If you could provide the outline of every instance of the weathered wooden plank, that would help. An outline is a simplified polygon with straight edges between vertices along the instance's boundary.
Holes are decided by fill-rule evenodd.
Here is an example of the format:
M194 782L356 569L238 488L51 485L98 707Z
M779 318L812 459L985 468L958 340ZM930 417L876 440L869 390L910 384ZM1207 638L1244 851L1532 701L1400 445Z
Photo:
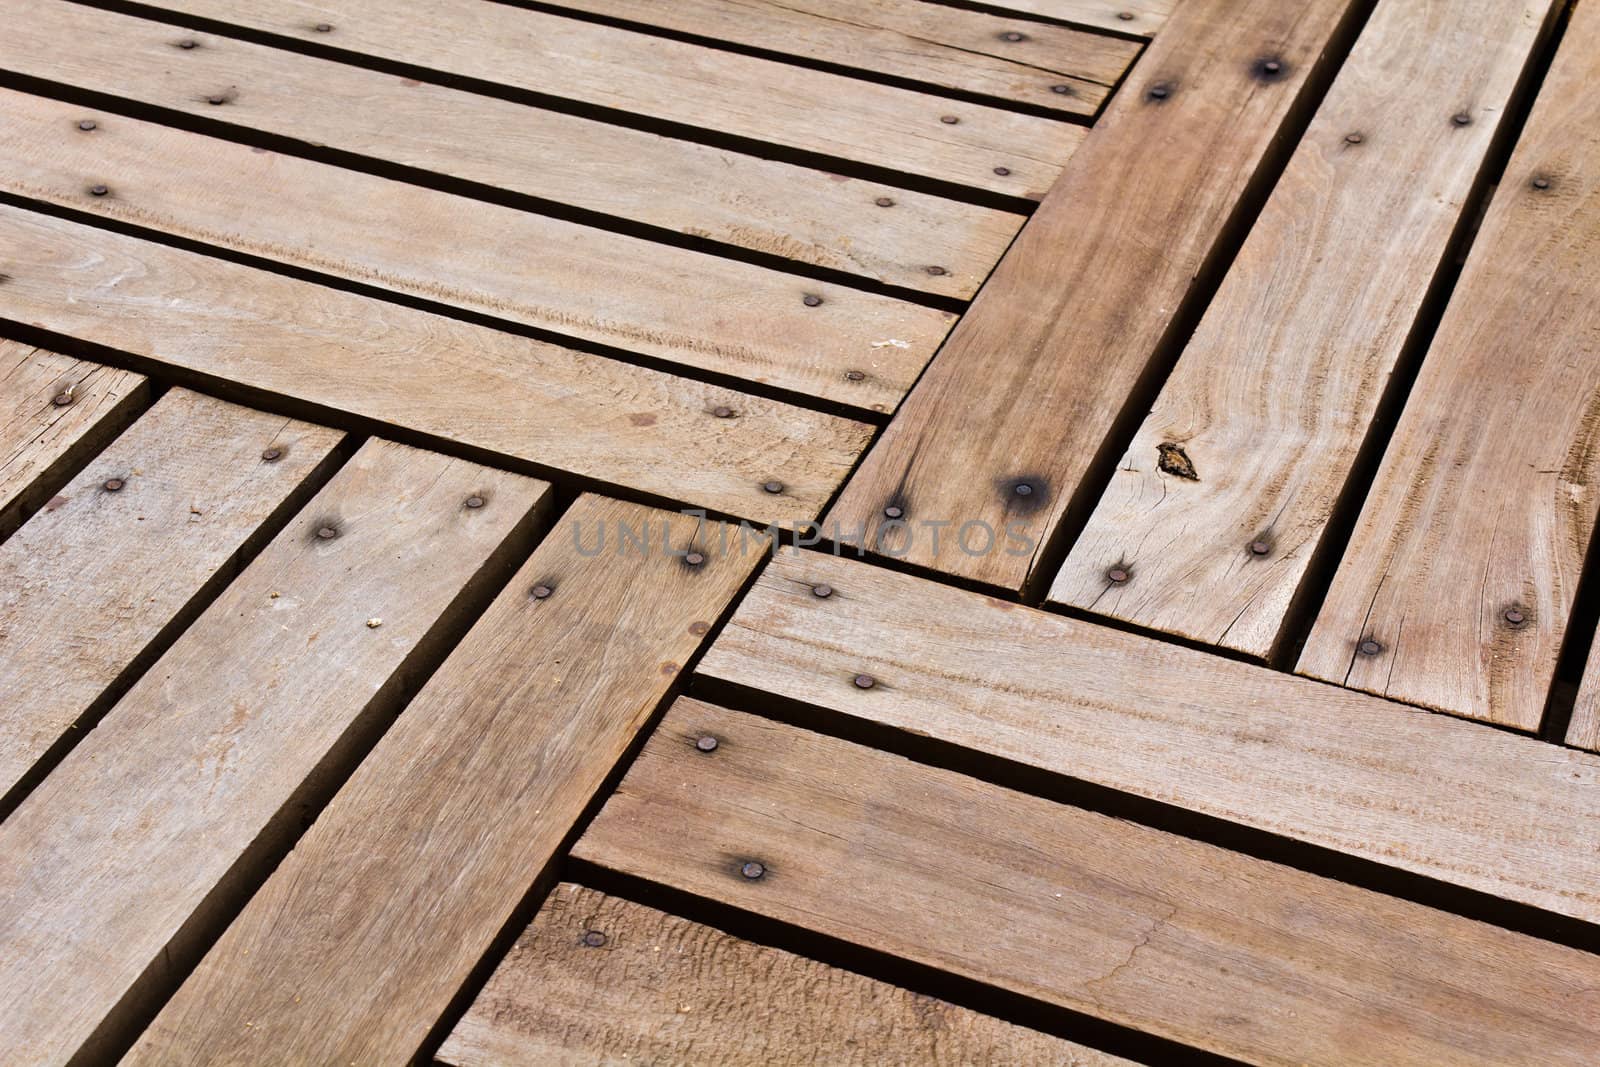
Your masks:
M766 549L764 537L628 504L584 496L572 508L367 759L142 1037L128 1063L407 1062L577 820ZM623 526L646 535L648 547L631 546L621 534Z
M779 553L699 666L702 674L1076 779L1083 780L1590 922L1600 924L1599 759L1370 697L818 553ZM851 683L860 672L877 680L870 690Z
M1600 471L1600 304L1593 299L1600 280L1600 101L1592 90L1600 71L1600 7L1580 6L1575 12L1465 265L1297 667L1303 673L1418 704L1527 730L1538 729L1595 518Z
M1592 646L1584 669L1565 739L1566 744L1600 753L1600 663Z
M453 1067L510 1067L523 1064L690 1063L711 1056L721 1065L836 1065L1001 1063L1088 1067L1128 1065L1128 1061L758 943L572 883L557 886L437 1055Z
M0 337L0 538L14 531L25 515L40 507L71 470L100 449L109 438L123 428L144 403L148 392L144 377ZM10 280L0 276L0 286Z
M7 117L0 143L12 163L0 177L0 189L425 298L666 360L881 412L893 410L956 318L948 312L616 234L29 95L0 90L0 105ZM85 185L115 185L115 195L85 196Z
M230 576L239 553L260 536L261 527L301 503L306 481L327 460L342 437L340 432L240 407L181 389L166 394L0 549L0 692L28 698L0 701L0 812L12 807L30 770L48 751L70 741L80 721L107 706L107 687L148 664L152 645L175 632Z
M172 984L256 877L263 862L309 813L300 809L394 711L405 671L441 639L440 621L469 585L493 579L506 553L520 547L530 513L548 494L544 483L376 440L362 449L0 827L0 1001L0 1043L21 1063L102 1056L101 1040L115 1046L143 1000Z
M1067 27L927 4L921 0L676 0L671 5L645 0L562 0L559 7L870 72L1091 117L1138 54L1138 43Z
M988 7L1032 14L1082 25L1137 35L1151 36L1160 28L1181 0L982 0Z
M1249 1062L1296 1064L1591 1063L1600 1034L1600 957L1112 818L1069 807L785 725L683 699L673 707L619 788L573 849L582 859L1015 992ZM696 743L703 736L720 742L709 754Z
M1017 215L593 121L79 5L0 0L8 32L0 38L0 69L108 93L215 121L509 190L520 194L919 290L967 299L975 292L1023 222Z
M498 3L440 3L432 0L261 0L245 7L228 0L163 0L162 8L591 105L1009 195L1038 196L1049 187L1085 132L1081 126L869 82ZM234 80L241 96L253 87Z
M1011 250L830 511L828 527L881 553L981 582L1017 590L1029 581L1035 563L1212 251L1322 51L1340 29L1350 0L1323 0L1290 6L1268 0L1185 0ZM985 529L1003 547L982 553L965 549L953 534L965 526L980 536Z
M1324 532L1506 109L1542 32L1565 5L1558 0L1480 1L1442 5L1381 3L1369 21L1197 329L1051 588L1050 600L1264 658L1276 650L1286 617Z
M759 520L799 520L817 514L871 434L866 425L357 295L7 206L0 208L0 271L13 276L0 290L0 315L181 368L571 473Z

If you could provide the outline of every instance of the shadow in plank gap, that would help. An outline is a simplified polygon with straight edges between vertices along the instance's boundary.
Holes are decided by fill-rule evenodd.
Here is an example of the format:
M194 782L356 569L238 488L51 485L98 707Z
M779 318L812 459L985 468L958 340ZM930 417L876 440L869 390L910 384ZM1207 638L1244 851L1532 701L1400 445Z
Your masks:
M1103 30L1148 37L1159 31L1181 0L975 0L985 7L1022 13ZM962 4L968 0L955 0Z
M45 504L62 482L129 422L146 401L149 393L144 377L0 337L0 540L11 534L26 517ZM0 288L11 280L0 274Z
M578 885L559 884L439 1052L438 1060L453 1067L512 1067L525 1064L622 1062L691 1063L713 1051L716 1063L770 1065L1005 1062L1053 1067L1129 1067L1126 1060L777 949L746 941L720 930Z
M193 126L359 167L376 168L410 181L471 182L471 195L535 200L537 210L695 244L709 243L946 297L970 298L1022 224L1021 215L582 118L418 80L79 5L0 0L8 32L0 38L0 70L50 83L51 91L88 90L99 105L128 109Z
M860 746L690 700L679 700L669 712L620 786L573 849L576 858L778 921L993 985L1041 1002L1247 1061L1338 1065L1532 1062L1588 1066L1600 1037L1600 957L1107 817L1017 793ZM708 734L720 742L709 754L694 743Z
M0 1043L19 1063L113 1058L192 964L347 769L346 762L386 725L405 689L461 625L451 610L525 546L529 521L549 492L544 483L382 441L368 441L0 827L0 1003ZM128 492L138 492L140 474L130 471Z
M235 560L254 551L309 494L328 469L341 432L255 411L179 389L169 391L0 548L0 693L30 694L29 699L0 702L0 818L14 807L24 792L154 658L233 575Z

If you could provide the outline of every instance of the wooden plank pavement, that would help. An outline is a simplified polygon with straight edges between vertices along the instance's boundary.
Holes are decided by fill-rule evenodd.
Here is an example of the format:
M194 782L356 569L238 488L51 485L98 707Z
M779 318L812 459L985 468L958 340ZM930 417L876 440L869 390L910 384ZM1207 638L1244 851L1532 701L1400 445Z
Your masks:
M0 1046L15 1063L932 1063L1593 1064L1600 1041L1600 583L1595 527L1600 397L1600 8L1591 0L859 0L264 0L0 0L0 953Z

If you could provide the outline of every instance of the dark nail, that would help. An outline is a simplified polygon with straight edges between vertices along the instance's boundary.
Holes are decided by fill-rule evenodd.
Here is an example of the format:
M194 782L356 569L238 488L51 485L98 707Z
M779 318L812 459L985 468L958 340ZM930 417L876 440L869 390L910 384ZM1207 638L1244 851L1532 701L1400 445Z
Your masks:
M707 753L713 752L718 748L719 742L714 736L706 735L697 739L696 743L696 747L700 752Z
M803 303L809 307L815 307L819 306L824 302L821 296L814 294L806 294L803 298Z
M1002 40L1013 43L1020 42L1027 40L1026 35L1020 32L1014 31L1009 31L1000 34L999 36Z
M1353 145L1361 144L1364 140L1363 134L1357 132L1353 132L1346 135L1344 139L1346 143Z
M198 44L193 40L183 40L178 43L178 47L185 50L193 50Z
M956 116L950 115L945 115L940 118L941 123L949 125L953 125L959 123L960 119Z
M208 103L212 105L223 105L226 101L226 96L219 94L208 96Z
M603 932L596 930L587 930L582 937L582 942L585 946L593 948L603 947L607 942L607 937Z
M892 206L896 203L892 198L885 196L876 198L875 203L877 206L886 208Z
M859 381L864 380L865 376L864 372L857 370L851 370L846 373L846 379L853 381Z
M1452 122L1459 127L1463 127L1471 124L1473 120L1470 114L1462 112L1452 116Z
M97 197L102 197L108 194L109 190L108 187L102 184L97 184L89 187L90 194Z
M335 539L338 535L338 530L331 526L324 526L318 529L316 535L319 539L326 540Z
M78 124L78 128L83 131L91 131L97 129L97 124L94 120L88 119L83 119Z
M1015 495L1024 497L1031 496L1034 490L1030 484L1024 482L1015 485L1013 491Z
M1523 611L1516 607L1506 608L1503 614L1504 621L1513 626L1519 626L1526 622L1526 616Z
M853 684L858 688L864 690L872 689L876 683L875 679L870 675L864 673L856 675L853 679Z
M931 265L925 268L925 272L932 276L943 276L949 273L943 266Z
M1533 179L1531 184L1537 189L1544 190L1550 188L1551 182L1547 177L1540 176Z
M747 861L740 868L741 873L746 879L753 880L757 880L762 878L766 872L764 865L756 861Z
M553 592L552 588L546 585L537 585L530 590L530 594L533 599L542 600L550 597Z
M61 407L69 406L74 403L74 397L70 391L64 391L57 394L51 399L54 406Z
M486 502L482 496L478 495L473 495L466 499L465 506L470 509L478 509L484 506Z
M1106 572L1106 576L1109 581L1115 584L1122 584L1128 581L1130 577L1129 571L1122 567L1112 567Z
M831 597L833 590L830 585L824 583L813 586L812 590L814 597L825 599Z
M1074 92L1069 85L1063 84L1056 84L1051 87L1052 92L1059 95L1070 95Z
M713 413L715 417L725 419L734 417L735 413L731 407L721 405L713 409Z
M996 175L1003 176L1009 176L1011 172L1010 168L1003 166L998 166L992 169Z
M691 567L697 567L703 564L706 558L704 554L698 551L691 551L684 556L684 562Z
M1367 656L1375 656L1383 651L1383 646L1375 639L1368 638L1362 640L1358 645L1357 651L1361 654Z
M1130 21L1134 20L1135 16L1132 12L1123 11L1118 13L1117 18L1123 21Z
M780 481L772 480L764 483L763 487L764 491L770 494L778 494L782 492L784 488L784 484Z
M1263 540L1252 541L1249 548L1252 554L1259 556L1266 556L1271 550L1271 545L1267 542Z
M112 478L107 480L103 484L103 488L109 492L117 492L123 489L125 482L119 478Z
M1171 94L1171 88L1167 85L1162 83L1152 86L1147 92L1147 98L1154 100L1163 100L1168 98Z
M319 23L314 28L316 32L323 33L327 33L333 31L333 25L326 23Z
M891 505L884 508L883 513L888 519L897 520L903 517L904 513L904 509L898 506Z
M282 450L276 447L271 447L261 452L261 459L265 462L274 462L280 459L282 455Z

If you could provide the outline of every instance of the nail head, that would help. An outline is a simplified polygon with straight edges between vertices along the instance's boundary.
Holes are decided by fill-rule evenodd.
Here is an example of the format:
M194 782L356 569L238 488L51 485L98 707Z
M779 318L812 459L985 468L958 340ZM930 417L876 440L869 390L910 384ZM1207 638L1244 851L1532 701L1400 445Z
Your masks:
M713 413L715 417L725 419L733 417L735 413L732 408L724 405L714 408Z
M1117 18L1123 21L1130 21L1134 20L1135 16L1132 12L1124 11L1118 13Z
M1344 139L1346 143L1354 145L1363 143L1364 139L1364 135L1358 132L1351 132L1346 135Z
M886 196L882 196L875 199L875 203L877 206L885 208L893 206L895 203L894 199Z
M865 377L865 373L858 370L851 370L846 373L846 379L853 381L862 381Z
M948 125L954 125L959 123L959 117L952 115L945 115L940 118L941 123Z
M587 930L582 937L582 943L587 947L596 948L603 947L607 942L607 937L603 932L596 930Z
M1515 626L1521 626L1526 620L1526 616L1524 612L1518 608L1512 607L1505 610L1503 614L1504 620L1509 624Z
M123 480L119 478L110 478L103 483L103 488L109 492L117 492L123 489L125 484Z
M818 584L812 587L812 592L815 597L825 599L831 597L833 590L830 585L824 583Z
M854 676L853 683L857 689L867 690L871 689L875 686L876 682L873 676L864 673Z
M1363 655L1368 656L1375 656L1383 651L1383 646L1374 639L1368 638L1362 640L1358 646L1358 652Z
M1071 86L1064 84L1056 84L1051 87L1052 92L1059 95L1070 95L1072 92Z
M1270 544L1263 540L1254 540L1249 546L1251 553L1258 556L1265 556L1270 552L1271 548Z
M1108 580L1115 584L1123 584L1129 580L1130 575L1127 569L1122 567L1112 567L1105 573Z
M886 517L892 520L897 520L903 517L904 513L904 509L898 506L891 505L884 508L883 513Z
M704 554L698 551L691 551L684 556L685 563L693 567L697 567L703 564L706 558Z
M465 506L470 509L478 509L483 507L486 503L485 499L480 495L474 495L467 498L465 502Z
M741 873L746 879L753 880L757 880L762 878L766 872L764 865L756 861L746 861L740 868Z
M536 586L531 589L530 594L533 599L542 600L550 597L553 592L552 588L546 585L541 585Z
M993 168L993 172L997 175L1002 177L1011 175L1011 168L1004 166L997 166Z
M74 397L70 391L64 391L55 395L52 399L52 405L59 407L70 406L74 401Z
M949 273L947 269L941 266L935 265L930 265L925 268L925 272L929 275L934 276L943 276Z
M276 447L269 447L261 452L261 459L265 462L274 462L280 459L283 453L281 449Z
M97 124L94 120L88 119L83 119L78 124L78 128L83 131L91 131L97 129Z
M326 23L319 23L314 28L316 32L323 33L327 33L333 31L333 25Z
M1020 32L1014 31L1008 31L1000 34L1001 39L1012 43L1021 42L1027 40L1026 35Z
M701 752L708 753L715 751L719 745L719 741L714 737L709 735L705 735L698 738L695 744L697 749Z
M770 494L780 494L784 489L784 484L776 480L771 480L764 483L763 487L764 491Z
M1533 179L1532 184L1534 188L1542 190L1550 188L1551 183L1549 179L1541 176Z
M1465 112L1461 112L1452 116L1452 122L1459 127L1463 127L1471 124L1473 120L1471 115Z
M810 307L815 307L819 306L824 302L821 296L814 294L806 294L803 298L804 305Z
M93 196L100 197L107 195L109 191L108 187L102 184L97 184L90 187L89 191Z
M323 526L318 529L316 536L320 539L325 540L330 540L335 538L339 535L337 529L331 526Z

